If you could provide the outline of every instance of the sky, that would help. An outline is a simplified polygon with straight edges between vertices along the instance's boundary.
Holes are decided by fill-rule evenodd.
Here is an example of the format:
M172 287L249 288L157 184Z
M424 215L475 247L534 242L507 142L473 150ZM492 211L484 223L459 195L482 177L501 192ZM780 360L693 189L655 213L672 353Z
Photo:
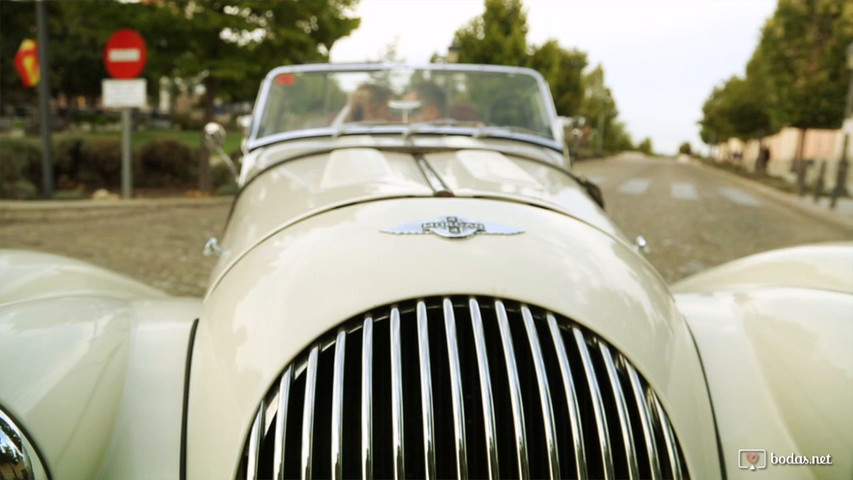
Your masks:
M689 141L694 149L703 148L698 133L702 105L715 87L734 75L743 75L746 64L759 41L761 28L775 10L776 0L522 0L528 12L528 45L539 45L554 38L565 48L577 48L587 53L590 67L601 64L623 121L636 143L649 136L657 153L674 154L682 142ZM353 34L336 42L330 53L332 62L379 61L392 45L399 60L410 63L428 63L433 53L444 54L452 42L454 31L484 11L483 0L361 0L354 14L361 18L361 25Z

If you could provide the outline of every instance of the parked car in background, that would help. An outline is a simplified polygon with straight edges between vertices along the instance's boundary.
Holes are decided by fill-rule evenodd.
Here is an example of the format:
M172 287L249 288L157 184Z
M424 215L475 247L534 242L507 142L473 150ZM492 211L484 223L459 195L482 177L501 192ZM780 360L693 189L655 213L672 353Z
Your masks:
M236 171L240 188L222 237L209 242L205 251L219 257L204 299L174 298L127 278L75 260L33 252L0 251L0 478L681 478L741 477L766 468L775 477L850 477L853 470L853 357L853 244L812 245L756 255L668 286L640 252L643 243L627 239L605 213L599 189L573 172L548 86L536 72L522 68L469 65L317 65L278 67L263 80ZM812 465L778 466L782 455L807 458ZM222 128L212 124L206 129L214 143Z

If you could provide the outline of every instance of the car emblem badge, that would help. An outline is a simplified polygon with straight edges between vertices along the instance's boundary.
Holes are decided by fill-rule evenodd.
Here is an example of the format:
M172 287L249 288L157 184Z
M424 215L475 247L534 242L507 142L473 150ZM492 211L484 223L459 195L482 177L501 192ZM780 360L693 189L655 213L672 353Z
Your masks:
M471 221L460 216L443 216L432 220L418 221L380 230L381 232L393 234L435 234L444 238L457 239L468 238L477 234L494 235L511 235L523 233L523 230L495 223Z

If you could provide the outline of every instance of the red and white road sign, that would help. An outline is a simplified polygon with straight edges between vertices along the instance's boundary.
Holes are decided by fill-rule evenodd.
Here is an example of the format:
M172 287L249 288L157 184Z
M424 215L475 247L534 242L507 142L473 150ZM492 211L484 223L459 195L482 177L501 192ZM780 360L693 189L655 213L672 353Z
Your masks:
M108 40L104 52L104 64L111 77L119 79L131 79L136 77L143 71L147 58L147 50L145 42L136 31L129 29L122 29L115 32Z

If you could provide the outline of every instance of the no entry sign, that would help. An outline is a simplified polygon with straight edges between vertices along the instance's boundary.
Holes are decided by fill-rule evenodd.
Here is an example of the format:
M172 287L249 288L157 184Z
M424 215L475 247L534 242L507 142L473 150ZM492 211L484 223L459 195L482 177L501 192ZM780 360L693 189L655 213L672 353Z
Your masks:
M115 32L108 40L104 51L104 63L107 71L113 78L122 79L131 79L136 77L143 71L147 57L147 50L145 42L135 30L123 29Z

